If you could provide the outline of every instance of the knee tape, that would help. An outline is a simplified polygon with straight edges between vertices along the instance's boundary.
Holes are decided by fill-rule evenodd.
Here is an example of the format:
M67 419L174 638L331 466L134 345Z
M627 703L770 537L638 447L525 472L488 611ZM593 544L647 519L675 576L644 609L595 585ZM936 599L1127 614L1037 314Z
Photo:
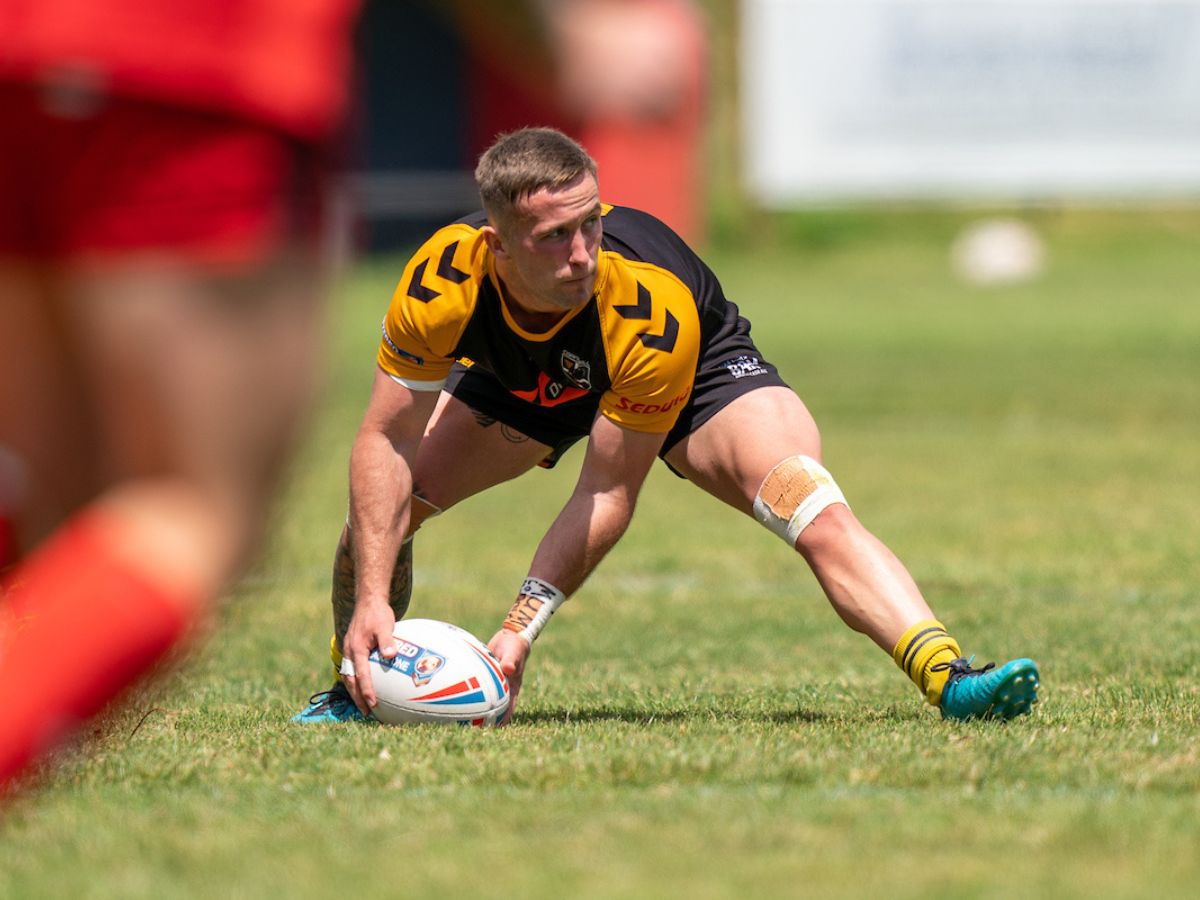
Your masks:
M839 503L848 505L841 490L827 470L815 460L807 456L799 455L783 460L767 474L755 498L753 509L755 518L773 532L793 546L802 531L828 506Z

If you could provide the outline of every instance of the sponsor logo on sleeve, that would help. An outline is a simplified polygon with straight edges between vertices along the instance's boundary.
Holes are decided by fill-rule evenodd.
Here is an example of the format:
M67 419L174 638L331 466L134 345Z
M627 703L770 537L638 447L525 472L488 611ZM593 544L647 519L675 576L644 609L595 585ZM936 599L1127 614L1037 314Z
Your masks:
M383 339L385 343L394 354L419 366L423 366L425 361L423 357L409 352L398 346L391 338L388 332L385 318L381 324L381 330Z
M690 393L688 389L665 403L648 403L637 401L621 396L618 403L617 408L624 411L645 415L668 412L686 401Z

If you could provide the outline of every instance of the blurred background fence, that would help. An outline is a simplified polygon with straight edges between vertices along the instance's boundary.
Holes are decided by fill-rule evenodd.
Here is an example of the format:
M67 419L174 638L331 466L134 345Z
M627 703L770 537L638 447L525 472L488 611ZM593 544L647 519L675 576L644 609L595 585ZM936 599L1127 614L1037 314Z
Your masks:
M1195 0L564 0L446 0L440 2L369 0L361 31L361 88L349 186L361 223L360 245L375 250L399 247L477 204L470 173L478 153L500 132L528 124L554 124L583 141L600 161L605 199L646 207L696 243L736 233L755 213L889 205L1195 204L1200 197L1200 3Z

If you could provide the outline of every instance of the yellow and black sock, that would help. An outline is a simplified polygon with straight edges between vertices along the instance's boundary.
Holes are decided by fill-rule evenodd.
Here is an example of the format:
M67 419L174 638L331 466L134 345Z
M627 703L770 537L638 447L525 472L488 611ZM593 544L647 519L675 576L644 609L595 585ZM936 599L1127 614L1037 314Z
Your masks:
M343 656L339 648L336 634L331 637L330 646L330 656L333 667L334 678L336 683L341 683L343 679L340 672Z
M931 672L932 665L942 662L948 662L961 656L960 646L947 632L943 625L935 620L923 620L913 625L902 635L892 652L895 662L926 696L930 704L936 706L940 704L941 694L950 674L947 670Z

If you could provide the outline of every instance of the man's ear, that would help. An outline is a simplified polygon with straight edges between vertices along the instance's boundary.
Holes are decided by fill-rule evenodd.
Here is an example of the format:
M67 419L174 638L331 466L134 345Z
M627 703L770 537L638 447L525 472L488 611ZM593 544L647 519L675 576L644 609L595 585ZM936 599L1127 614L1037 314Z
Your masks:
M481 231L484 237L485 243L489 250L495 258L507 258L507 253L504 242L499 232L491 223L482 226Z

